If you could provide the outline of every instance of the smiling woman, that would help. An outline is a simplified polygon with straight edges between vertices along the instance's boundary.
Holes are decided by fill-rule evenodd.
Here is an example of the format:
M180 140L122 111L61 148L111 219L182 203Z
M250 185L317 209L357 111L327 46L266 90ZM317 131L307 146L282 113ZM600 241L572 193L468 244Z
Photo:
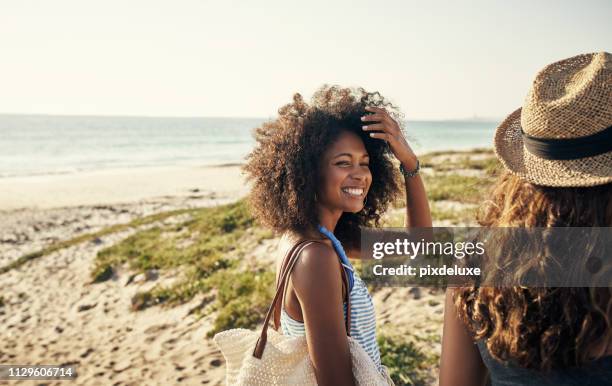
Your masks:
M359 247L358 239L359 227L377 225L381 215L401 191L391 159L394 153L409 171L416 168L416 158L407 144L398 124L402 115L397 109L377 92L369 93L362 89L355 90L331 86L324 86L316 92L310 104L306 103L300 94L296 94L292 103L281 108L277 119L264 124L255 131L257 146L247 158L245 172L253 183L250 198L250 204L255 215L262 223L279 232L316 230L320 220L317 210L321 188L334 189L321 184L321 167L325 162L334 167L333 170L367 164L371 175L371 182L363 199L365 203L360 210L343 213L335 227L334 233L346 248L354 249ZM383 125L374 111L365 109L370 106L379 107L384 119L395 124L395 135L390 142L373 137L364 128L364 114L380 121L366 127ZM338 146L343 145L345 141L337 141L341 137L354 139L352 147L360 141L359 150L349 149L348 154L335 160L338 165L330 164L331 159L324 160L322 155L331 153L331 147L336 147L334 156L340 155ZM428 218L428 213L412 213L410 226L427 225L419 223L419 218ZM416 186L409 193L416 192L420 177L406 182ZM374 135L386 135L380 126ZM354 158L367 153L368 159ZM349 180L343 187L354 187ZM350 153L354 150L362 154Z
M321 205L321 209L338 208L344 212L353 213L359 212L364 206L365 199L372 181L372 174L369 168L369 156L360 137L349 131L343 131L325 152L322 158L321 166L326 172L320 174L319 186L321 191L321 196L318 201Z
M277 265L277 282L282 300L273 306L275 327L281 326L284 336L305 336L309 355L319 385L350 385L355 383L347 334L356 341L367 354L369 362L384 378L389 379L382 364L376 337L376 323L373 303L366 286L353 269L347 255L357 258L360 241L360 227L377 226L382 214L401 191L392 157L397 158L403 166L407 199L406 223L415 226L431 227L431 219L423 185L418 174L418 161L405 139L398 122L401 114L377 92L369 93L362 89L350 89L333 86L324 86L316 92L310 105L297 93L292 103L280 108L278 119L266 123L256 130L257 146L249 156L245 170L253 185L250 196L251 208L259 221L282 234ZM306 240L312 241L292 256L295 246ZM286 283L278 279L288 276ZM289 267L288 261L296 262Z

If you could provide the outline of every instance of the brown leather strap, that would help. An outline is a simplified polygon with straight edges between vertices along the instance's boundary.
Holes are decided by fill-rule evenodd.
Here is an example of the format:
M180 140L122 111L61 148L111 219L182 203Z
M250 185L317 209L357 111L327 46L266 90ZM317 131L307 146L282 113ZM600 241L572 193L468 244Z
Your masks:
M281 264L281 268L278 275L278 279L276 284L276 288L277 292L281 287L281 284L283 284L281 279L285 273L288 264L293 252L294 252L301 242L305 242L307 240L303 240L303 241L296 243L293 247L289 249L285 255ZM285 284L282 289L280 307L275 306L273 312L273 319L274 329L278 330L280 326L280 315L283 304L283 300L286 292L287 284L289 280L289 275Z
M280 326L280 314L284 304L284 301L290 278L290 273L289 273L285 282L281 284L281 280L277 281L276 289L282 291L280 301L274 306L273 319L274 329L278 330ZM350 290L349 285L348 276L344 267L340 262L339 266L344 287L346 294L347 311L345 321L345 326L348 336L350 336L350 324L351 318L349 292ZM290 251L291 253L296 249L292 248L288 252L284 257L281 265L281 269L279 273L279 277L282 278L285 272L291 256ZM308 241L324 244L324 243L318 240L310 240ZM297 258L299 258L299 252Z
M276 293L272 302L266 314L260 336L254 348L253 356L260 359L263 354L267 340L267 330L269 326L270 319L274 313L280 300L282 305L282 297L289 277L292 270L300 256L301 253L306 246L314 242L321 242L314 240L302 240L294 245L287 253L284 258L280 274L280 280L277 282ZM344 282L347 294L347 316L345 319L345 327L348 336L350 336L350 300L348 283L348 279L344 268L341 266L343 282Z
M272 314L282 292L283 284L296 261L297 261L297 257L308 241L305 240L298 243L292 247L288 254L290 258L287 268L282 274L278 288L271 304L266 314L260 336L254 348L253 356L260 359L263 353L267 340L267 331ZM298 253L294 253L297 249Z

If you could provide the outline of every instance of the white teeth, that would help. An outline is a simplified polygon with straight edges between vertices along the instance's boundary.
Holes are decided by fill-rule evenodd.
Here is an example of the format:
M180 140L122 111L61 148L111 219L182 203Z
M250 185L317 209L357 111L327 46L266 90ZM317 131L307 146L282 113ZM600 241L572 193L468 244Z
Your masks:
M357 196L361 196L363 194L364 190L365 189L355 188L343 188L342 190L347 193L351 195Z

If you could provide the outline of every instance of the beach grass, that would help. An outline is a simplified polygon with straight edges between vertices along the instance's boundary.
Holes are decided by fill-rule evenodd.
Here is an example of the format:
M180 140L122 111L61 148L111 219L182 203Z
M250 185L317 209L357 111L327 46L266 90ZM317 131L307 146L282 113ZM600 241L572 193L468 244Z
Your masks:
M0 274L7 272L12 269L18 268L29 261L78 244L92 241L105 236L133 228L165 220L165 219L194 211L191 209L177 209L179 210L168 211L154 214L136 219L128 223L115 225L108 227L96 232L81 235L65 240L54 243L47 247L37 251L23 255L11 263L0 268Z
M188 218L176 224L160 225L137 232L115 245L100 251L91 274L94 282L108 280L110 273L125 265L133 273L145 273L149 270L163 271L177 269L181 272L181 278L173 284L156 286L149 290L136 293L132 299L132 309L136 311L156 305L170 306L187 302L199 294L206 295L214 293L200 306L211 305L210 312L216 311L213 330L209 331L210 335L228 328L251 328L261 321L270 302L274 285L274 272L266 266L244 267L240 259L245 253L247 245L272 237L271 233L262 229L255 224L244 199L231 204L210 208L203 208L190 212Z
M453 224L466 223L474 220L477 210L478 209L471 206L464 206L457 208L447 208L443 207L439 204L434 202L431 206L431 212L432 218L438 221L449 221Z
M382 364L386 366L390 376L397 386L402 386L406 385L415 386L428 385L431 383L430 368L437 365L438 357L427 353L421 349L413 341L394 336L380 334L377 339L380 350Z
M455 151L433 152L421 156L420 160L422 168L426 169L429 168L437 172L451 172L459 170L471 170L484 171L489 176L495 176L501 169L501 164L497 159L492 149L475 149L468 151Z
M93 282L103 281L103 274L114 267L127 263L130 269L137 272L144 272L150 269L168 269L178 267L193 267L197 276L202 278L212 274L215 270L225 268L230 264L222 255L237 248L240 238L246 230L253 225L253 218L249 215L244 200L231 204L210 208L202 208L191 211L187 219L177 224L159 225L136 233L117 244L103 250L98 253L92 273Z
M253 328L262 321L272 299L275 280L275 273L269 269L261 268L255 271L243 272L226 270L215 276L217 292L216 303L213 308L218 311L214 324L213 329L208 332L209 337L218 332L232 328Z
M430 201L430 209L433 220L437 223L447 221L452 225L466 224L474 221L478 208L473 205L452 201L447 202L450 204L457 204L449 206L443 205L441 201ZM381 227L400 228L404 227L404 210L400 211L396 211L384 217L381 223Z
M425 174L424 181L430 202L443 201L441 200L454 201L462 203L476 204L480 203L491 182L480 177L460 175L461 174L437 174L432 176Z
M475 206L482 203L501 170L501 165L491 149L476 149L467 151L452 151L434 152L419 156L422 169L421 175L424 183L434 221L449 221L454 224L467 223L474 220L476 212ZM403 227L403 213L394 212L388 216L383 226ZM392 207L397 209L406 207L405 197L402 195L393 202ZM440 205L445 203L454 205Z

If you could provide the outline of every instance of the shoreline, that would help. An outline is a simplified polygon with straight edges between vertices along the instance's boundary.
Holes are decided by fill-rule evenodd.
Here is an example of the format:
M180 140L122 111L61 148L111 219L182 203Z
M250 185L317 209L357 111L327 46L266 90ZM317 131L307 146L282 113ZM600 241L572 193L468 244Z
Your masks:
M236 162L218 164L151 166L125 167L51 174L42 174L4 177L0 178L0 215L21 210L37 210L102 205L111 205L137 203L143 200L161 199L171 197L188 197L196 195L212 195L231 197L240 197L246 195L249 189L241 170L244 163ZM430 156L441 154L472 154L491 150L487 148L470 148L472 149L442 150L419 153L419 157Z
M145 200L173 197L187 197L207 195L235 197L245 195L248 191L248 187L240 171L240 166L235 164L227 164L219 166L164 166L112 169L63 174L10 177L0 178L0 213L31 209L36 210L88 206L136 203Z

